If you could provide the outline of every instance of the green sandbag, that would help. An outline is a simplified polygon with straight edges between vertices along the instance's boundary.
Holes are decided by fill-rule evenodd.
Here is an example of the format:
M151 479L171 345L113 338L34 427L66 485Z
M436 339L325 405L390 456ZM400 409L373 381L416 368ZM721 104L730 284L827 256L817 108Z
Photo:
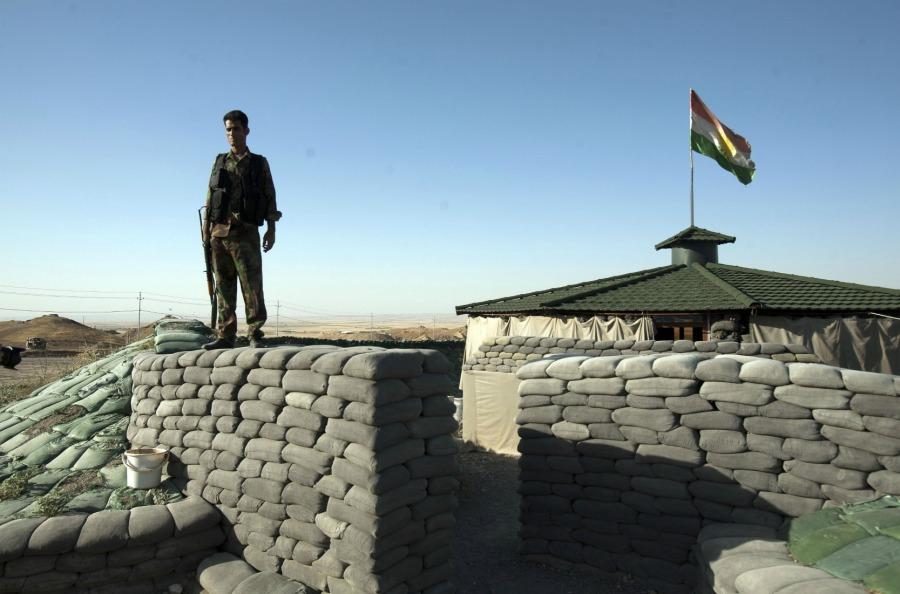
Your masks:
M842 511L838 508L827 508L816 512L791 519L787 524L786 535L786 540L790 543L804 538L808 535L823 528L843 523L840 517Z
M22 459L22 463L30 467L45 464L74 443L76 442L68 437L53 433L53 439L43 446Z
M205 339L210 335L205 332L202 333L198 332L177 331L163 334L157 334L153 343L157 346L170 342L193 342L198 340Z
M149 505L162 505L175 502L184 498L181 492L168 480L162 482L159 487L148 489L134 489L123 486L113 491L107 505L107 509L131 509L137 507Z
M4 444L9 440L20 434L26 429L32 426L36 422L29 419L25 419L0 432L0 444Z
M164 320L156 324L155 332L157 335L170 332L191 331L209 333L209 328L201 321L194 319L188 320Z
M802 538L790 542L789 550L794 559L803 564L812 565L853 542L870 536L866 530L854 524L846 524L842 523L826 527L811 533Z
M29 494L36 495L42 495L47 493L63 479L72 473L68 470L53 470L51 471L46 471L31 478L28 482L29 486L28 490Z
M131 395L120 395L118 394L111 397L95 412L98 414L109 414L130 415L131 411Z
M116 394L120 391L118 386L106 386L95 391L91 394L80 399L73 403L74 405L82 407L89 412L93 412L104 404L112 395Z
M33 414L52 406L69 398L63 394L51 394L33 400L22 406L11 412L20 417L25 418L30 418Z
M149 490L143 490L133 489L126 486L121 486L112 491L107 504L107 509L120 510L128 510L137 507L149 505L153 504L152 496Z
M113 385L120 379L111 373L106 372L99 377L97 377L80 389L80 395L87 395L91 394L98 389L103 387Z
M900 562L895 562L869 575L864 581L864 585L869 589L882 594L900 594Z
M184 494L181 491L172 481L171 478L162 481L159 487L150 490L155 504L160 505L172 503L179 501L185 498Z
M0 518L9 518L32 504L36 499L36 497L29 497L27 498L10 500L6 501L0 501Z
M103 414L93 413L91 414L74 420L65 424L54 426L54 431L65 434L76 439L89 439L97 432L109 425L118 421L122 418L121 414L115 413Z
M93 436L92 441L99 443L126 443L126 439L125 435L130 418L124 415L119 421L108 426Z
M847 513L843 515L843 519L848 522L851 522L865 529L869 534L874 535L885 532L881 529L900 525L900 508L891 508L875 509L866 511Z
M156 354L169 354L177 352L191 351L200 349L203 345L207 343L209 339L203 339L203 340L191 342L173 342L165 343L156 347Z
M78 495L71 499L66 506L66 510L77 512L93 512L105 509L113 489L102 488L100 489L94 489Z
M20 418L14 415L7 413L0 416L6 417L0 422L0 431L3 431L16 424L22 421Z
M84 453L72 467L73 470L86 470L99 468L105 465L120 452L115 449L107 449L99 446L101 444L92 444Z
M77 462L79 458L83 455L90 445L90 442L78 442L70 446L44 466L48 469L71 469Z
M23 432L9 439L2 444L0 444L0 452L7 454L30 440L33 436Z
M900 561L900 541L886 536L872 536L851 543L819 561L815 566L837 577L854 581L861 581L871 574L895 562Z
M52 432L47 432L34 435L28 435L29 439L21 445L9 452L9 456L12 458L22 458L26 457L35 451L52 441L58 436Z
M121 380L126 378L130 376L132 372L133 368L133 361L130 357L125 360L118 362L109 372L113 374Z
M69 396L67 397L61 397L58 401L38 410L29 413L26 417L36 421L40 421L46 418L53 416L77 401L78 397L76 396Z
M114 412L105 414L97 412L84 417L79 424L73 426L69 432L70 437L78 439L89 439L99 431L108 426L121 420L123 416L121 413Z
M89 374L85 374L85 377L80 381L68 387L63 393L68 396L85 396L81 392L82 388L95 381L94 376Z
M900 497L892 495L887 495L878 499L870 501L854 504L842 506L842 509L845 514L852 513L857 513L865 511L895 507L900 507Z
M99 471L105 482L108 487L120 488L125 487L127 478L125 465L119 463L111 466L105 466Z
M900 540L900 525L895 525L888 527L879 527L878 530L879 534L887 536Z

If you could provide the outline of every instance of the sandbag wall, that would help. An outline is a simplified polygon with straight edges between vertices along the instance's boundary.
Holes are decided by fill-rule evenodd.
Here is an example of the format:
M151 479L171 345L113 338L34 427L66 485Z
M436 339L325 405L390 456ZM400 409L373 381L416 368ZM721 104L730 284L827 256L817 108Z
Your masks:
M131 510L105 510L90 514L71 514L52 517L36 517L11 520L0 528L0 592L46 593L71 592L122 594L166 591L171 584L183 584L201 560L212 555L225 539L218 512L208 503L198 498L189 498L172 504L138 507Z
M222 513L230 538L229 549L260 571L274 571L324 592L343 594L401 592L450 593L450 548L458 483L453 412L449 363L438 351L312 346L271 349L243 349L148 356L135 360L133 409L128 435L134 445L166 445L174 458L167 470L182 479L185 491L215 504Z
M719 341L661 340L616 340L596 341L585 339L545 337L503 336L486 338L475 354L465 361L462 370L467 371L485 371L514 373L522 366L529 362L542 359L547 355L558 354L584 355L590 357L666 353L682 353L693 352L743 355L789 362L819 363L820 359L801 344L786 344Z
M688 555L703 524L719 522L780 526L785 517L794 517L831 505L900 493L900 378L813 364L784 362L734 355L673 354L624 357L571 357L529 363L518 370L520 399L521 533L523 553L544 559L548 556L580 564L650 576L689 588L696 574Z

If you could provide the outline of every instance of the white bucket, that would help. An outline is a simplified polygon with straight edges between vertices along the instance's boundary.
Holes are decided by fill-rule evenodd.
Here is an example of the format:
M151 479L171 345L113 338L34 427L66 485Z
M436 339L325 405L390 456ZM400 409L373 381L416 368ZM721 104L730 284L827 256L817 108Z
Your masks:
M157 487L161 482L162 467L168 456L168 449L161 447L154 448L138 448L126 450L121 457L126 469L127 487L138 489L148 489Z

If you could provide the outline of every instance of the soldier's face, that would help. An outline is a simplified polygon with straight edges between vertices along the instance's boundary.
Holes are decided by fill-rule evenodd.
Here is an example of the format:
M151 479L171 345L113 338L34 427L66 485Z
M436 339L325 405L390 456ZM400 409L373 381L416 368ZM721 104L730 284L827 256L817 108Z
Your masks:
M246 146L246 138L249 132L249 129L244 127L239 121L225 120L225 132L227 141L232 148L238 150L243 150Z

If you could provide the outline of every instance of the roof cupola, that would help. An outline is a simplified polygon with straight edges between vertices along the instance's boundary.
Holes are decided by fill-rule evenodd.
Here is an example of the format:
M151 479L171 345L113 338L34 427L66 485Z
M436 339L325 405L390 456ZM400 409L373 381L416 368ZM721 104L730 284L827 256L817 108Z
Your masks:
M655 245L656 250L667 248L672 250L672 265L689 265L695 263L701 264L718 263L718 245L725 243L734 243L737 238L694 226L690 226L673 236Z

